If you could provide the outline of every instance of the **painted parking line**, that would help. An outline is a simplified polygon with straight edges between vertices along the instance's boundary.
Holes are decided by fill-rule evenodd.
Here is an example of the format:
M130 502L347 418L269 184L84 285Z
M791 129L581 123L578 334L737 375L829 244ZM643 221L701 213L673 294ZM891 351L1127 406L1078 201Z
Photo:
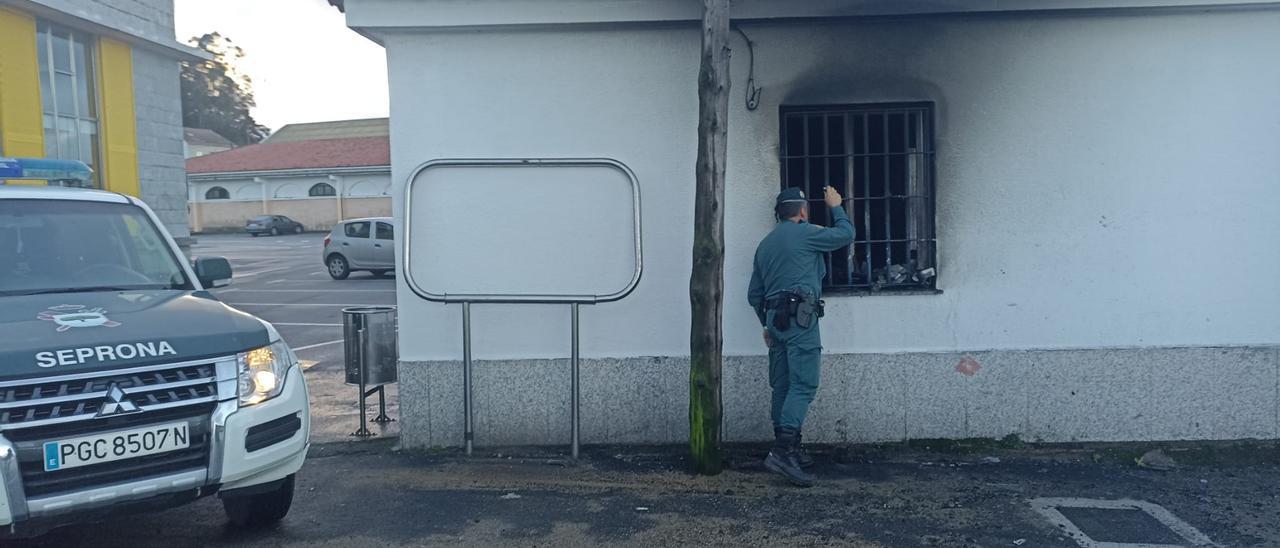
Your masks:
M325 287L327 288L305 289L264 289L236 288L235 290L244 293L327 293L363 292L386 293L395 293L396 289L346 289Z
M1193 526L1183 521L1163 507L1150 502L1130 499L1112 500L1076 498L1037 498L1029 501L1033 509L1044 517L1083 548L1160 548L1215 547L1219 546ZM1180 536L1181 542L1130 542L1128 538L1123 542L1095 539L1064 513L1073 509L1082 509L1112 511L1123 513L1139 512L1154 520L1167 531L1164 536L1172 536L1169 541ZM1104 529L1100 535L1094 523L1094 534L1101 536L1108 534Z
M303 371L305 371L318 364L319 362L315 360L306 360L300 359L299 363Z
M383 306L390 306L385 304L333 303L241 303L229 302L228 305L235 306L265 306L288 307L313 307L317 306L334 307L360 307Z
M344 342L344 338L336 340L320 343L304 346L291 349L296 352L310 349Z
M250 277L272 272L291 269L295 266L284 266L280 267L256 271L248 273L235 273L233 277L236 278Z

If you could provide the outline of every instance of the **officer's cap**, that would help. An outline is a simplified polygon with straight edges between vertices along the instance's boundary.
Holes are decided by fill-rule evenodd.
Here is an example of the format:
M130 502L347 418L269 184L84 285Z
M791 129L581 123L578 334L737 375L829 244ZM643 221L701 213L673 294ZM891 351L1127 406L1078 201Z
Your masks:
M780 206L785 203L800 202L805 202L806 198L805 194L799 187L790 187L781 191L778 195L776 199L775 207Z

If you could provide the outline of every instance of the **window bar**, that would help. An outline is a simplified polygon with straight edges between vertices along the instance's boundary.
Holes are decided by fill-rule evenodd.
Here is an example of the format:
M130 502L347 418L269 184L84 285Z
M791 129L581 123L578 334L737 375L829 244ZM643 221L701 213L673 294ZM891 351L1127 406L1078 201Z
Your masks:
M928 229L929 246L928 250L929 266L936 269L938 265L938 248L936 232L936 199L935 176L935 155L933 137L932 116L925 116L932 111L924 111L921 115L921 132L919 136L921 147L925 152L925 161L921 168L925 179L924 188L927 195L926 205L928 209L927 225ZM936 274L930 285L936 286Z
M801 115L803 136L802 140L803 148L801 155L804 168L803 183L802 190L807 193L808 189L810 173L808 155L810 153L809 134L808 126L809 122L809 115Z
M792 180L789 172L790 158L790 154L787 143L790 138L790 120L794 116L786 116L783 120L783 129L782 141L780 145L782 153L781 156L781 169L783 176L784 188L791 186Z
M830 185L830 165L826 155L830 153L831 145L829 131L829 118L825 113L822 117L823 139L823 150L824 156L822 160L824 180L822 181L824 185ZM826 271L824 276L828 285L831 285L834 281L833 261L832 254L835 252L825 253ZM828 209L825 213L828 227L833 224L833 216ZM822 207L825 209L825 193L824 191Z
M889 127L890 113L882 110L882 148L885 153L881 161L884 178L884 193L882 199L884 204L885 244L886 251L885 264L885 278L888 283L888 268L892 263L892 236L890 219L891 215L891 205L890 166L891 158L889 154Z
M847 195L842 206L845 210L848 217L852 220L855 212L853 205L856 196L853 189L855 179L854 168L853 131L851 125L851 118L847 110L842 115L843 119L844 149L846 155L844 159L845 171L845 190ZM845 255L846 271L845 285L852 286L854 265L853 256L856 249L856 233L855 238L851 243Z
M864 211L864 226L866 231L864 249L866 260L865 283L868 288L872 285L872 257L870 239L871 224L870 205L870 176L869 169L871 160L870 156L864 156L863 163L864 172L862 181L864 193L863 207ZM863 152L870 153L869 140L869 118L866 112L861 115L862 144Z
M904 197L900 199L903 206L905 218L903 239L904 251L903 261L907 268L909 276L913 276L915 271L920 269L912 256L913 247L917 248L916 255L918 259L919 242L913 242L912 238L919 238L917 227L917 215L913 215L914 208L912 205L913 197L911 177L913 163L915 159L911 151L912 116L914 111L909 110L903 112L903 177L902 186Z

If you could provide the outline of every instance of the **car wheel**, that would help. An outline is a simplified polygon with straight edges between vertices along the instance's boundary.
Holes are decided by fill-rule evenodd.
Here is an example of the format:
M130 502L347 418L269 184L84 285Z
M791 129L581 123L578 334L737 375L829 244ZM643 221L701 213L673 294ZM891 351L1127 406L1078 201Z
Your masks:
M303 228L300 224L295 226L294 231L295 234L300 234L303 232Z
M294 487L295 475L288 475L277 489L268 492L250 495L229 497L223 498L224 509L232 525L243 528L260 528L278 522L286 516L290 509L294 493Z
M272 236L278 236L280 235L280 231L278 227L272 227L271 232Z
M347 278L350 273L349 265L346 259L340 255L335 254L330 257L327 262L328 273L334 280L342 280Z
M255 232L250 232L249 234L253 237L258 237L259 235L259 233Z

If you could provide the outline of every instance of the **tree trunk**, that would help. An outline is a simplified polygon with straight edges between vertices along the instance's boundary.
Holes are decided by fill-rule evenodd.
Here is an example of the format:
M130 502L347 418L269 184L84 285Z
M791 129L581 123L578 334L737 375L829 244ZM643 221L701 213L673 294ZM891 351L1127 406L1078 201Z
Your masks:
M690 425L690 448L695 470L701 474L714 475L722 470L720 447L722 407L721 386L722 360L723 257L723 212L729 81L729 0L704 0L701 66L698 80L699 114L692 272L690 284L691 313Z

